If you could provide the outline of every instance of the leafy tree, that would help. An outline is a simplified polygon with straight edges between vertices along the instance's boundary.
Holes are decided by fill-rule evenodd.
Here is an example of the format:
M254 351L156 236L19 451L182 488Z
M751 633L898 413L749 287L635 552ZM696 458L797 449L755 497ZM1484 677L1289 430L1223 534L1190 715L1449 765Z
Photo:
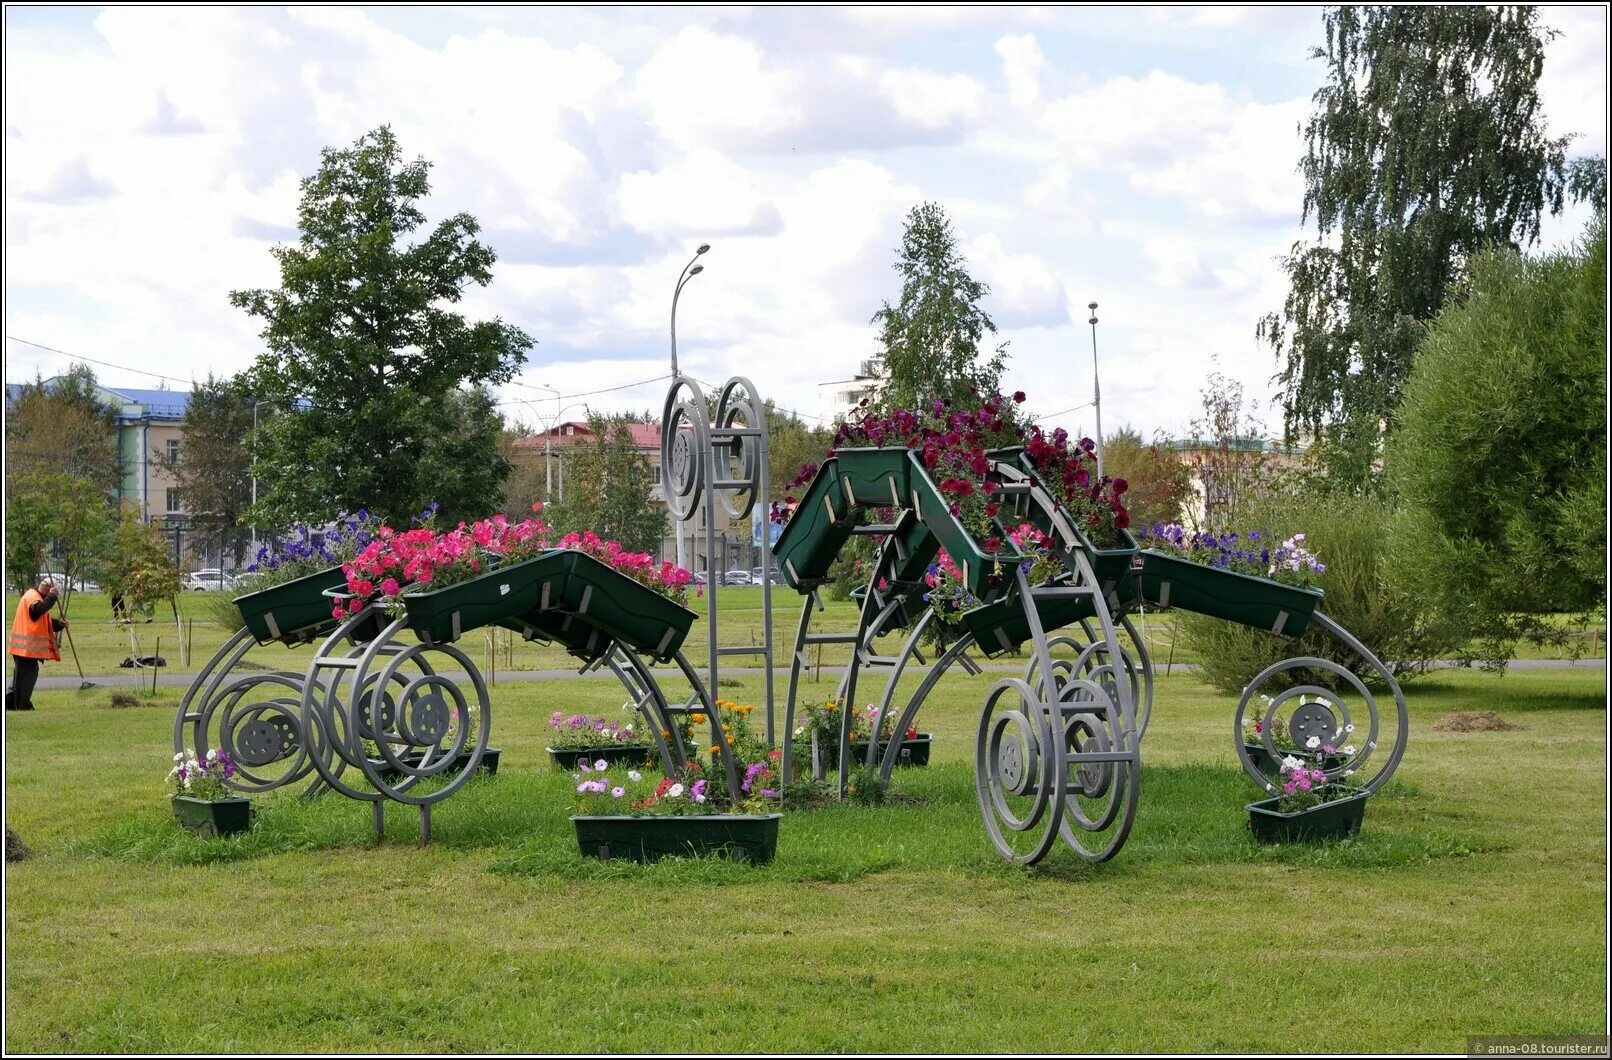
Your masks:
M832 430L810 426L791 412L778 409L769 399L764 406L768 425L769 485L770 501L782 501L789 496L798 496L803 489L788 490L788 484L796 478L804 464L820 464L832 443Z
M250 547L251 531L243 525L252 499L251 452L254 398L242 388L240 380L215 378L210 372L206 380L193 387L183 426L183 442L178 460L171 460L165 450L153 450L152 460L162 463L176 479L191 511L199 516L199 528L210 518L200 543L205 551L231 552L238 566Z
M591 529L604 539L617 539L629 550L659 554L667 529L667 513L652 503L653 470L650 460L637 449L630 427L634 420L625 416L610 416L594 413L589 420L590 439L567 445L564 457L565 500L545 506L543 519L559 533Z
M359 138L349 150L325 149L319 171L302 182L298 243L273 249L281 274L280 288L232 292L231 303L262 320L266 349L249 372L244 386L280 412L260 426L256 460L261 495L253 520L274 524L326 519L334 512L367 510L400 523L435 499L445 521L482 516L496 507L507 465L497 452L497 416L485 394L467 388L509 380L533 342L523 331L498 319L472 323L451 309L469 287L490 284L495 253L476 239L480 226L468 213L453 214L421 238L413 235L425 220L418 203L429 191L427 161L404 162L393 133L384 126Z
M879 326L886 378L877 403L886 410L927 404L938 398L967 403L976 393L997 393L1005 361L1006 343L983 355L979 344L996 329L980 303L990 288L969 276L944 209L937 203L925 203L910 210L894 269L902 276L902 292L895 306L885 301L870 321Z
M529 517L533 501L547 498L549 493L545 459L545 449L540 445L533 447L523 441L535 436L541 441L541 428L531 427L521 422L506 423L500 432L498 448L500 454L510 467L509 473L502 483L502 502L499 510L509 518L516 519Z
M133 505L124 505L111 537L111 544L104 561L98 569L103 589L109 593L121 591L127 607L145 609L156 603L174 598L182 589L180 573L169 551L164 534L154 525L144 522Z
M1103 445L1105 472L1117 478L1125 478L1130 486L1125 498L1134 526L1146 527L1156 523L1170 523L1179 521L1183 509L1192 496L1193 468L1183 461L1168 447L1157 442L1145 443L1139 433L1127 426L1105 439Z
M94 373L79 364L47 386L41 378L23 387L6 419L6 575L13 585L24 589L47 569L64 576L64 604L70 596L72 583L87 573L101 553L115 516L112 499L122 475L116 439L116 410L98 397Z
M1258 402L1248 402L1246 409L1243 385L1215 370L1209 376L1201 393L1203 414L1191 423L1192 436L1183 448L1187 463L1197 482L1199 504L1190 506L1190 520L1203 529L1219 533L1239 527L1246 519L1250 506L1276 491L1280 476L1273 460L1267 455L1257 416Z
M1585 612L1606 605L1606 221L1595 219L1577 247L1540 257L1498 250L1475 257L1460 297L1431 324L1407 387L1398 427L1388 447L1386 473L1408 519L1406 559L1397 576L1426 594L1470 609L1498 642L1545 634L1544 612Z
M1366 487L1383 432L1392 425L1425 323L1439 311L1473 255L1491 245L1516 247L1537 241L1542 216L1562 210L1565 190L1580 196L1594 191L1594 165L1569 177L1564 154L1569 139L1546 136L1537 91L1546 37L1533 7L1330 7L1324 14L1326 45L1312 53L1326 64L1326 83L1313 95L1314 111L1303 129L1306 140L1304 218L1317 226L1313 243L1296 242L1282 261L1291 286L1282 311L1264 316L1256 332L1285 361L1280 372L1288 440L1304 433L1328 436L1333 475L1354 488Z

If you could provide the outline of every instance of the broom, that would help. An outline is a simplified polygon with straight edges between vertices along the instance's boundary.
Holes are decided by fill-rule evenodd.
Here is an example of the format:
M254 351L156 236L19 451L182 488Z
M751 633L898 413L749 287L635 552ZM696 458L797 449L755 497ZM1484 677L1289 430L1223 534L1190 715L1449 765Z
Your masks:
M78 689L80 693L93 689L97 686L85 678L71 633L70 626L63 630L70 648L81 683ZM58 597L58 605L61 609L63 621L66 621L67 610L66 601L70 591L69 585L69 592ZM51 573L47 569L47 574Z

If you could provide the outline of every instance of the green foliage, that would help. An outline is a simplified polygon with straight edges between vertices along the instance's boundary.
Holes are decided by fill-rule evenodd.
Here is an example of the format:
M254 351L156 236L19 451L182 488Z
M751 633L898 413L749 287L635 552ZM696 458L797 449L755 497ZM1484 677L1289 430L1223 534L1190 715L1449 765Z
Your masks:
M769 483L770 501L782 501L787 496L798 496L800 489L790 490L787 485L796 478L804 464L819 464L832 444L833 432L827 428L811 427L791 413L776 408L769 399L764 406L768 427Z
M251 443L254 398L243 389L240 380L218 378L209 373L207 379L194 385L186 411L181 452L177 461L170 461L166 450L153 450L152 460L162 464L177 479L189 510L197 515L199 552L231 552L239 566L250 546L251 533L242 523L252 500Z
M1104 474L1128 480L1129 490L1124 497L1133 527L1146 527L1156 523L1171 523L1180 521L1182 511L1192 494L1192 468L1159 442L1145 443L1138 432L1127 426L1103 440Z
M1280 541L1300 531L1309 535L1306 544L1327 567L1315 581L1326 594L1322 609L1373 651L1402 680L1424 672L1432 660L1461 652L1473 631L1471 614L1394 577L1400 565L1390 559L1399 520L1381 498L1309 494L1269 500L1249 510L1250 523L1268 528ZM1200 656L1203 680L1228 693L1239 693L1264 667L1285 658L1303 654L1328 659L1350 668L1368 682L1376 679L1350 650L1313 626L1297 641L1207 616L1176 612L1183 646Z
M1326 44L1312 54L1326 65L1326 82L1315 93L1306 135L1304 217L1317 225L1313 243L1296 242L1283 262L1291 286L1282 311L1262 318L1257 333L1285 361L1281 374L1289 439L1302 431L1329 436L1330 475L1356 489L1368 485L1384 425L1392 425L1425 323L1441 309L1470 257L1490 245L1515 246L1537 241L1542 216L1562 210L1565 190L1577 195L1594 192L1593 168L1575 172L1570 185L1565 164L1566 139L1546 137L1537 92L1546 38L1534 7L1372 6L1328 8L1324 16Z
M927 408L936 397L966 404L977 395L997 393L1004 365L1006 343L985 356L979 344L996 329L980 303L990 288L969 276L944 209L939 204L926 202L909 211L895 269L902 276L902 292L896 306L885 301L870 321L879 326L886 380L878 398L880 409Z
M255 462L261 485L255 521L282 524L366 508L396 523L438 500L444 522L480 517L496 507L507 465L496 449L499 419L483 384L505 383L524 360L532 339L500 319L472 323L450 309L470 287L490 284L495 253L475 239L480 226L467 212L450 216L422 238L411 236L425 220L417 202L429 193L427 161L404 162L394 135L384 126L359 138L351 149L325 149L319 171L302 182L299 243L273 248L282 275L280 288L232 292L231 303L263 321L266 347L243 384L280 413L260 426Z
M630 551L658 554L667 531L666 511L652 504L653 470L649 458L637 449L631 430L631 417L592 414L589 420L590 440L566 446L564 460L565 500L545 507L541 516L557 534L592 530L606 540L617 540ZM560 456L556 454L557 475Z
M1244 526L1252 509L1285 488L1279 471L1266 452L1259 424L1257 402L1246 401L1242 384L1217 371L1210 373L1201 392L1203 414L1193 420L1185 454L1189 475L1197 478L1202 494L1195 498L1202 505L1191 509L1192 520L1203 530L1221 533ZM1149 525L1133 519L1135 525Z
M1463 604L1484 618L1486 630L1503 643L1545 632L1542 613L1584 612L1604 605L1606 590L1606 230L1604 217L1593 221L1581 242L1572 249L1536 259L1501 250L1475 257L1462 295L1429 326L1387 456L1387 474L1406 511L1407 563L1402 578L1421 580L1426 591Z
M6 418L6 576L20 590L31 586L41 572L52 571L65 576L64 597L71 593L71 583L91 570L103 551L116 514L111 497L118 487L121 469L116 440L116 408L106 404L99 395L92 370L78 364L47 386L40 378L24 386Z
M109 594L121 590L127 607L145 609L158 602L170 599L183 590L180 573L170 554L165 537L154 525L144 522L133 505L124 505L112 536L106 557L99 568L103 591ZM209 593L205 595L228 600L230 593ZM230 630L239 628L239 620Z

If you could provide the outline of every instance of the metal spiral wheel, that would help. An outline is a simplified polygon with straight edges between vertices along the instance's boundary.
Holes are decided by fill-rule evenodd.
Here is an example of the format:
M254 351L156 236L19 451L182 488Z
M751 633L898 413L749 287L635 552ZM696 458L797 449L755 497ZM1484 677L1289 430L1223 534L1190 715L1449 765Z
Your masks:
M687 520L698 506L706 489L704 456L710 445L709 408L705 395L697 383L680 375L668 391L663 411L662 442L663 493L670 514L677 520Z
M1068 772L1063 766L1067 752L1066 733L1037 693L1023 680L1010 678L998 683L984 701L977 731L975 762L976 790L987 833L1003 858L1018 864L1035 864L1048 854L1059 837L1068 789Z
M214 749L228 753L238 770L226 783L243 794L258 794L301 781L312 772L298 707L303 692L303 674L285 671L236 673L243 657L256 643L250 632L243 628L230 638L193 679L178 708L173 731L175 754L191 752L201 759Z
M1086 861L1102 861L1112 857L1125 842L1134 819L1140 784L1140 758L1134 745L1140 736L1125 733L1123 714L1112 687L1093 680L1078 678L1068 681L1060 704L1068 749L1077 760L1070 764L1067 803L1061 831L1066 844ZM1085 755L1114 756L1107 760L1078 760Z
M762 435L736 434L725 440L717 440L715 452L718 482L712 484L725 513L730 520L748 519L757 502L766 500L762 486L766 457ZM764 431L766 426L765 409L757 389L747 378L736 376L729 379L720 393L714 425L717 432L738 431Z
M1092 627L1092 620L1086 619L1066 632L1047 638L1049 653L1061 649L1074 653L1074 659L1066 656L1053 659L1052 666L1064 680L1077 677L1093 680L1103 685L1111 699L1118 697L1115 685L1117 677L1106 642ZM1145 643L1129 617L1125 616L1118 621L1131 644L1119 643L1120 663L1130 690L1132 701L1138 704L1138 734L1144 736L1151 717L1155 691L1154 675ZM1033 654L1026 665L1023 679L1044 696L1050 695L1041 674L1039 654Z
M347 704L345 718L350 741L372 740L380 755L371 759L359 745L357 763L372 786L386 798L419 806L446 798L474 776L490 735L491 717L490 697L481 675L467 655L451 644L421 644L407 647L390 658L374 685L386 689L396 680L405 664L414 663L424 672L406 680L392 710L374 710L375 695L352 695ZM427 651L445 655L469 675L475 698L473 705L457 681L438 674L422 660ZM468 763L441 786L420 794L410 791L423 780L445 776L464 751L470 754Z

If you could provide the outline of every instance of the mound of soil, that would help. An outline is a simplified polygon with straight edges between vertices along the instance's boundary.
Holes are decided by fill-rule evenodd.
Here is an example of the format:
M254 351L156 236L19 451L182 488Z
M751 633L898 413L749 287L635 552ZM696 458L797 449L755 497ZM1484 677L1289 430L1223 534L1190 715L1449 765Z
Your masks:
M1491 732L1520 730L1521 726L1508 722L1492 710L1477 712L1452 712L1435 723L1432 727L1435 731L1454 732Z
M5 832L6 840L5 857L6 863L19 861L29 856L29 849L11 828L6 827Z

